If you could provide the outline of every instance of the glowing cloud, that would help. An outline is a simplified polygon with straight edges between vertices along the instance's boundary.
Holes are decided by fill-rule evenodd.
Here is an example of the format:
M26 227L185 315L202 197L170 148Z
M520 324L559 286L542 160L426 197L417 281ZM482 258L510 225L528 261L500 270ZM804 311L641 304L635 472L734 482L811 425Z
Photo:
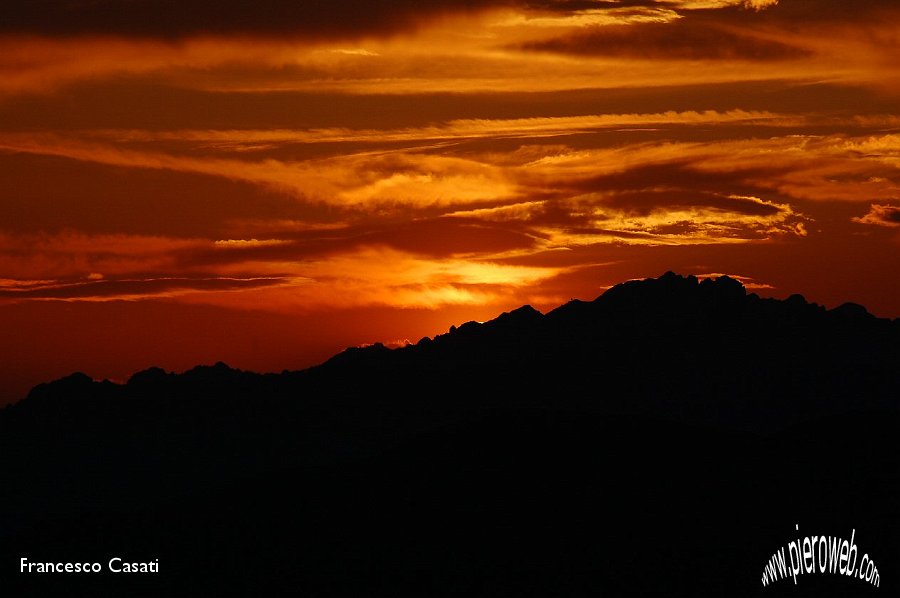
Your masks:
M674 270L699 273L735 272L761 293L803 292L819 302L861 301L879 314L899 316L897 229L900 224L899 5L892 0L827 1L723 0L488 0L287 2L263 0L255 12L235 0L223 0L211 13L201 0L183 0L187 9L158 20L166 1L38 3L8 0L0 23L0 323L13 341L44 323L58 355L77 356L75 341L113 312L140 338L158 337L157 321L202 322L206 331L236 319L247 323L239 340L198 334L190 352L171 338L165 350L180 352L185 368L227 346L254 363L302 367L344 345L434 332L468 319L484 319L529 301L548 307L573 297L590 299L612 282ZM140 366L155 362L161 346L116 337ZM32 370L47 373L45 342L34 341ZM0 363L20 363L12 340ZM90 326L69 314L90 312ZM294 363L300 344L308 361ZM399 328L418 317L416 330Z
M900 206L890 205L872 204L868 213L861 217L855 217L851 220L858 223L887 227L900 227Z

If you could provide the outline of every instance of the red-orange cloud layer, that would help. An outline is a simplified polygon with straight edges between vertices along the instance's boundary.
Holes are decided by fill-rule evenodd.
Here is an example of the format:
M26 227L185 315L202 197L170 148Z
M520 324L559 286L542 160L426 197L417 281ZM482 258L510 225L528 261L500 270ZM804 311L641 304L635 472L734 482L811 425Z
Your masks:
M0 26L0 322L0 376L14 399L29 385L76 368L100 377L154 364L175 368L223 358L256 369L302 368L344 345L433 334L462 319L481 319L528 301L544 309L573 297L592 298L613 282L674 269L699 275L720 271L740 277L760 293L784 295L799 291L827 304L855 300L886 316L900 316L898 232L900 205L900 71L896 62L898 6L892 1L722 0L472 1L303 3L266 0L249 9L247 3L149 0L63 3L8 2ZM234 334L212 333L216 321Z

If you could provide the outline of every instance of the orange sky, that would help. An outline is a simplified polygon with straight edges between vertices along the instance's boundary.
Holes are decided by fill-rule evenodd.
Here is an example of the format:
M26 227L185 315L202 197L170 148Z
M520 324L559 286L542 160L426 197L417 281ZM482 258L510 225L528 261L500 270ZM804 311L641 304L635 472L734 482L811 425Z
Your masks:
M615 282L665 272L736 275L760 295L783 297L798 291L828 307L852 300L885 317L900 317L900 8L894 0L444 0L438 2L338 0L334 2L155 0L73 2L10 0L0 23L0 404L22 397L30 386L77 370L118 380L153 364L176 371L221 359L236 367L267 371L310 366L346 346L378 341L402 344L471 319L486 319L526 302L544 310L572 298L591 299Z

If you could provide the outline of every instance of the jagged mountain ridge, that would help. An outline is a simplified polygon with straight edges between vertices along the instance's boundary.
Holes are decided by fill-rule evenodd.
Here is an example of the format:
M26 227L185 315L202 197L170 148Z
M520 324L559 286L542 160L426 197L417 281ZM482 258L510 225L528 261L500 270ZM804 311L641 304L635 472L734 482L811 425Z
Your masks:
M756 297L729 277L707 281L667 274L659 278L617 285L592 302L573 301L544 315L526 306L482 324L468 323L405 348L354 347L309 370L264 375L236 370L221 363L173 375L155 367L136 374L125 385L94 381L81 373L35 388L26 399L0 412L0 531L5 539L0 562L11 568L23 554L35 559L109 558L114 553L162 561L165 573L153 578L3 576L10 595L453 596L759 596L759 572L774 550L793 537L795 523L811 533L849 534L851 527L884 570L884 588L868 588L856 580L814 575L798 586L785 579L763 595L847 596L869 591L894 596L899 588L889 572L900 557L898 410L900 351L898 321L878 319L854 304L828 310L795 296L783 301Z
M81 373L35 388L15 409L36 408L37 404L82 398L177 397L185 401L228 397L238 400L294 399L311 404L374 394L380 385L431 390L434 400L465 404L474 398L467 385L484 385L478 396L482 406L496 403L495 393L516 391L525 405L541 392L562 395L561 402L585 403L585 394L603 394L607 404L635 394L667 395L670 400L694 400L696 395L685 379L708 385L707 393L717 391L732 395L731 401L765 398L776 385L799 401L840 402L886 403L897 389L896 368L900 361L900 320L877 319L859 305L849 303L828 311L796 294L785 300L759 298L729 276L700 280L668 273L659 278L627 282L613 287L592 302L574 300L545 314L525 305L485 323L467 322L442 334L403 348L389 349L380 344L346 350L320 365L301 371L262 375L233 369L224 364L197 367L180 375L153 368L136 373L125 385L94 381ZM396 404L405 401L404 393L394 393ZM866 382L866 393L860 393L859 379ZM850 403L833 408L852 408Z

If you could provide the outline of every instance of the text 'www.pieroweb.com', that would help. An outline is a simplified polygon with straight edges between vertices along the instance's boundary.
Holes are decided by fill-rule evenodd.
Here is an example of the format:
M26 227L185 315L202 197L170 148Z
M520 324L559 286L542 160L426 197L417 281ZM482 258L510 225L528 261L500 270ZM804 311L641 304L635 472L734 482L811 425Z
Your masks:
M842 575L858 579L876 587L880 587L880 576L877 566L867 553L861 554L855 542L855 529L853 529L849 541L836 536L814 535L792 540L775 552L764 567L762 575L762 585L766 586L781 579L792 578L796 585L798 576L817 573L825 573ZM794 528L799 532L799 524Z

